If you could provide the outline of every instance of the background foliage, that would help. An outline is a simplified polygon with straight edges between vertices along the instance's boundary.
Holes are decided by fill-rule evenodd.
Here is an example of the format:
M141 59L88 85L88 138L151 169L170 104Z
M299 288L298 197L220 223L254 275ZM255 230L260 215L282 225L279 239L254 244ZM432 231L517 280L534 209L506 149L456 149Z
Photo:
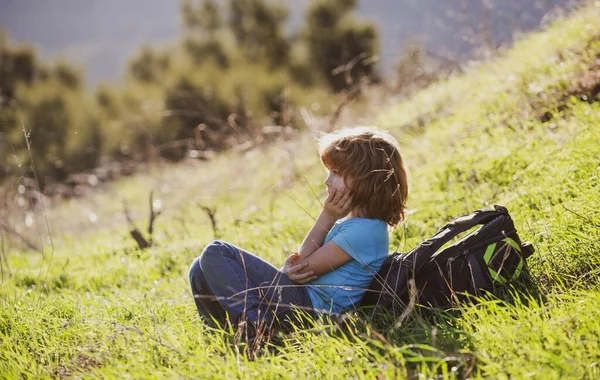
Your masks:
M49 64L41 61L35 51L25 46L14 46L5 35L0 42L0 86L2 90L0 108L1 174L32 176L24 133L29 137L31 154L42 188L48 183L66 180L70 174L94 168L109 161L153 161L159 158L180 160L193 151L201 153L264 140L263 125L273 125L297 129L305 127L298 111L365 80L372 83L376 78L376 63L365 63L377 53L377 33L372 25L356 22L352 14L356 1L316 0L307 11L304 25L294 32L284 31L288 11L279 2L264 0L218 2L214 0L185 0L181 6L183 29L179 42L163 47L143 46L129 63L124 85L120 86L100 85L91 96L83 89L81 71L63 62ZM334 69L357 59L347 73L334 73ZM329 108L326 102L319 107Z

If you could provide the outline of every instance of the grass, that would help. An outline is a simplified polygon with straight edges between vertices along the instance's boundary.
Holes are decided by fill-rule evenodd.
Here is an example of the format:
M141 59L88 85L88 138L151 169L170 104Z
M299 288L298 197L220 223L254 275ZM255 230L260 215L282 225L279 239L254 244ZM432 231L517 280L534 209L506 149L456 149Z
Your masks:
M399 104L383 107L357 123L376 123L398 136L411 174L410 214L405 225L394 232L391 250L408 250L452 218L492 204L504 204L511 212L522 239L533 242L537 251L529 261L532 283L529 292L516 292L450 312L415 313L398 327L384 317L371 322L354 313L341 325L322 320L310 329L276 337L274 343L253 347L237 341L234 330L213 330L196 316L187 281L187 267L215 235L202 205L216 209L218 236L253 251L277 264L300 242L319 210L323 172L318 161L313 135L307 134L248 153L230 152L206 163L159 169L120 181L89 198L72 200L46 211L54 245L45 244L45 256L20 250L3 236L2 252L8 259L10 275L5 270L0 289L0 377L9 379L70 377L97 378L500 378L579 379L600 377L600 216L600 102L584 101L571 89L600 57L600 5L592 3L544 31L527 37L497 58L429 88ZM121 211L121 199L127 199L135 218L142 222L147 211L147 193L153 188L165 207L156 223L155 246L145 251L136 250ZM44 220L38 212L36 220L43 228Z

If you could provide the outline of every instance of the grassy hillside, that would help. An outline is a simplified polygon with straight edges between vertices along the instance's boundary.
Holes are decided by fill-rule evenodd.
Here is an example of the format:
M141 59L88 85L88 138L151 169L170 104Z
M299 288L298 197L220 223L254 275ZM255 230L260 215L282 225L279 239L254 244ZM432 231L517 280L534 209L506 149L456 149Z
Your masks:
M465 306L459 313L439 313L427 320L415 314L399 325L377 323L377 327L355 315L343 329L325 321L312 329L278 337L275 343L255 349L237 341L234 331L213 330L203 324L196 315L187 282L187 267L215 235L203 206L216 209L217 236L255 252L275 263L281 263L288 252L298 245L319 210L324 172L317 159L314 137L309 134L257 151L225 154L207 163L157 171L116 183L103 194L84 200L74 200L46 213L55 245L45 244L45 260L39 254L6 250L10 271L0 286L0 377L169 378L504 378L575 379L600 377L600 206L600 104L597 97L600 79L600 4L594 3L542 33L529 36L500 57L415 95L405 102L380 109L356 123L376 124L391 131L399 140L412 176L408 223L394 232L391 250L408 250L453 217L493 204L503 204L511 211L522 239L534 242L537 251L529 262L533 280L532 295L517 293L505 299L485 300L478 306ZM120 197L127 199L141 221L151 187L162 200L164 212L156 222L156 246L147 251L136 251L121 214ZM92 222L77 219L93 212L104 227L91 234ZM44 218L36 219L44 230Z

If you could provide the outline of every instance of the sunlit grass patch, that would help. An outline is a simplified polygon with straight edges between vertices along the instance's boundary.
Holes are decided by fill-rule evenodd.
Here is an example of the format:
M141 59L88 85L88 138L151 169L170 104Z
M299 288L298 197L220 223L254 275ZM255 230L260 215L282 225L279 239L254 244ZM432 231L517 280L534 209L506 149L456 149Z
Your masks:
M479 369L488 376L499 378L522 378L531 376L547 379L578 378L595 378L600 375L599 361L600 353L600 312L596 305L600 302L600 294L597 290L590 292L553 295L543 303L529 299L526 306L519 302L513 305L494 302L483 303L480 307L467 309L462 316L462 326L470 334L474 350L480 353L478 357L481 362Z

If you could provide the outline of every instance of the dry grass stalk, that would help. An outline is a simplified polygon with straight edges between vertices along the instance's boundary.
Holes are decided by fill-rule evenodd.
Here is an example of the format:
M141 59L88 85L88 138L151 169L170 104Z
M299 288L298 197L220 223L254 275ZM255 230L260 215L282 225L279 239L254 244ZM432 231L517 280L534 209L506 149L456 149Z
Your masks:
M150 192L149 201L150 213L149 217L148 234L150 238L146 239L137 227L133 221L130 215L128 206L126 201L124 201L124 212L127 220L132 229L130 230L130 234L136 241L140 249L145 249L150 247L153 245L153 241L152 237L153 233L155 219L160 215L161 211L156 211L154 206L153 191Z

